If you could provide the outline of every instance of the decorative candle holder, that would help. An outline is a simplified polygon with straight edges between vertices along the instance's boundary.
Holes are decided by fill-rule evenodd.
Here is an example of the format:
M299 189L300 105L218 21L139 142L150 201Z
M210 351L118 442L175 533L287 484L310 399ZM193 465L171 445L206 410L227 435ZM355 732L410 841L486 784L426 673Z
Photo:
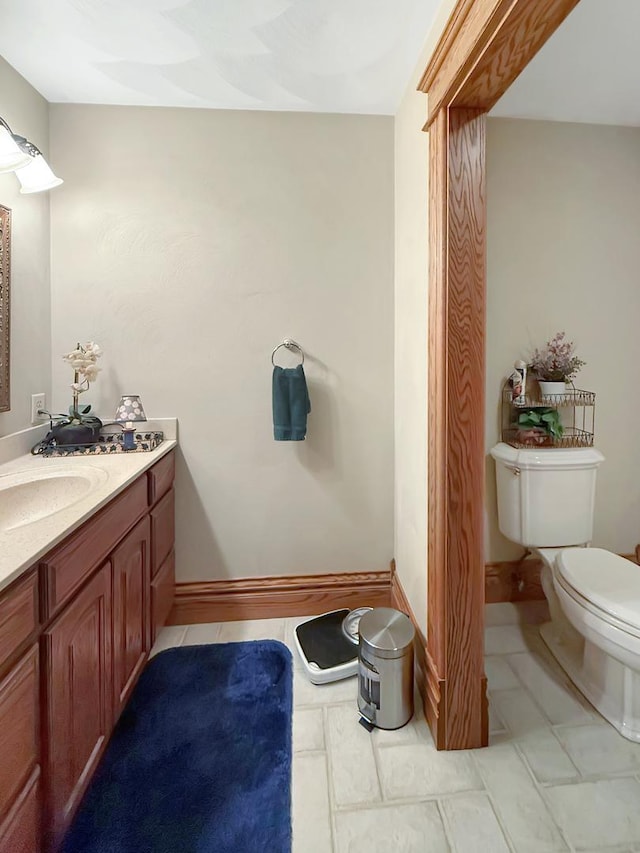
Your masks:
M147 420L139 395L124 395L121 399L115 415L115 422L122 424L123 438L123 445L125 450L133 450L135 447L135 436L136 428L135 423L143 422Z

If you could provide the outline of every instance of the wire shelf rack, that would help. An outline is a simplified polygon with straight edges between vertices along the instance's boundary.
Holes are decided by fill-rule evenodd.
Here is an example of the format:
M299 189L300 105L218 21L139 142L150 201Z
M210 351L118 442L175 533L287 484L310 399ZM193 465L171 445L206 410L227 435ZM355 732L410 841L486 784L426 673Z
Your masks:
M588 391L572 388L561 394L541 395L538 388L531 389L525 396L522 402L512 401L512 390L508 382L503 388L503 402L511 405L515 408L531 408L548 406L555 408L586 407L595 407L595 393Z
M526 395L516 400L512 399L512 389L508 379L502 388L502 440L515 448L580 448L593 446L594 440L595 412L595 393L570 387L563 394L541 395L536 381L532 380L527 383ZM549 410L557 412L563 435L551 435L544 427L524 426L517 422L527 410L539 414Z

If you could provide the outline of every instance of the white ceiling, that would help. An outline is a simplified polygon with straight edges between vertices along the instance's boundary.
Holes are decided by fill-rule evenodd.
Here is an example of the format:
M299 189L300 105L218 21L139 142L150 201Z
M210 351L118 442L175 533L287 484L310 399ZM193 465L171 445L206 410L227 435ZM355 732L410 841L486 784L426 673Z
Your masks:
M640 126L640 0L582 0L491 111L496 116L621 125Z
M439 5L439 0L0 0L0 54L51 102L67 102L247 109L394 114Z

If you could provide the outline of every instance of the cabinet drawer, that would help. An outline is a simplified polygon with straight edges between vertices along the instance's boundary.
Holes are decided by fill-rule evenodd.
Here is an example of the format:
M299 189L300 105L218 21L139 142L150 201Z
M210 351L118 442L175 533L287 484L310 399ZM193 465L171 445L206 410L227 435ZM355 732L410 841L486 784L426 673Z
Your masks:
M90 572L103 562L114 546L147 510L147 484L144 476L142 476L73 535L58 549L46 556L41 565L45 605L45 618L49 619L72 595L79 588Z
M39 683L38 646L34 645L12 669L0 684L0 823L5 819L19 792L28 780L39 760L39 714L38 691Z
M157 573L166 558L174 547L175 535L175 516L174 491L172 488L150 512L151 522L152 560L152 578Z
M175 554L173 550L162 565L151 584L152 607L152 642L154 642L159 631L166 623L173 604L175 587Z
M11 811L3 823L0 823L0 853L37 853L41 850L40 839L40 769L36 768L18 797Z
M38 591L37 574L34 569L28 576L21 579L0 595L0 670L25 641L34 633L39 623L38 614Z
M147 473L148 477L148 496L149 506L155 504L172 485L175 477L175 453L171 451L151 468Z

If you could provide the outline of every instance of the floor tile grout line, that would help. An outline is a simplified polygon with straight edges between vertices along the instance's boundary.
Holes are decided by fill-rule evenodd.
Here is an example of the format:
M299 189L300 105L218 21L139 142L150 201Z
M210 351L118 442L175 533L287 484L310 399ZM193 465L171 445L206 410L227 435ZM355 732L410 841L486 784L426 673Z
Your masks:
M543 805L553 824L557 829L563 842L566 846L567 850L575 853L574 849L565 832L556 819L550 807L548 798L545 796L543 786L537 780L531 768L522 753L516 741L512 741L511 743L517 755L523 763L525 770L528 774L534 787L539 795ZM474 761L487 790L488 790L486 780L478 762L473 754ZM498 802L496 800L493 805L497 815L500 817ZM517 848L514 841L514 849L518 849ZM573 784L576 784L575 779Z
M417 795L414 797L401 797L388 800L366 802L344 806L336 806L336 812L341 814L345 812L358 811L362 811L382 808L387 809L391 809L397 806L416 805L423 803L433 803L440 799L454 800L459 799L474 795L483 795L489 793L483 789L467 789L450 793L436 793L428 795Z
M548 722L550 726L564 724L554 724L542 705L528 687L512 665L510 660L507 658L506 662L524 691L529 696ZM586 713L595 710L590 704L588 708L584 707L583 701L584 697L579 694L564 672L563 672L566 682L560 686L564 689L568 689L569 695L577 701ZM507 657L512 657L516 654L537 654L531 651L526 653L517 653L511 654ZM563 725L572 725L570 723Z
M482 781L486 792L489 797L496 818L510 849L517 852L517 846L507 829L506 824L498 807L495 799L488 785L487 781L480 765L476 758L475 754L476 750L472 750L471 755L472 761L478 774Z
M552 729L561 731L567 728L574 728L590 726L598 726L604 728L612 725L603 718L599 714L597 718L589 719L582 721L578 721L572 722L551 724Z
M544 786L539 782L516 741L513 746L520 757L545 807L553 823L557 827L561 837L570 852L574 853L574 846L570 841L567 834L556 818L550 805L549 799L546 795ZM576 782L574 779L573 783L575 786Z
M325 702L302 702L296 703L294 702L294 708L301 710L306 710L326 708L346 708L353 707L353 703L348 701L338 701L323 703Z
M583 775L576 765L566 749L564 744L556 734L548 717L543 711L538 703L534 701L534 705L542 714L548 725L543 729L536 729L523 735L517 735L494 707L494 713L497 713L499 717L505 726L505 729L510 738L509 742L518 748L518 753L533 777L541 784L543 784L536 776L523 750L519 748L520 739L528 735L532 735L541 731L548 731L552 733L559 747L575 770L579 780ZM522 682L520 686L515 688L507 688L503 691L491 691L492 693L501 692L507 692L511 690L518 690L522 692L533 701L532 695ZM557 780L549 780L552 783Z
M635 774L636 770L628 769L627 771L613 772L604 772L592 774L585 776L581 775L578 779L567 779L551 780L540 784L543 789L554 787L564 787L586 783L613 781L623 779L640 781Z
M516 848L502 823L501 818L497 811L493 797L490 791L486 787L483 791L471 792L458 792L453 795L439 795L437 802L440 813L446 828L447 838L453 838L453 831L449 836L449 823L444 803L449 800L453 800L471 795L480 796L485 796L488 801L499 828L502 833L505 843L511 853L518 853ZM458 853L456 845L450 842L450 846L453 853ZM481 776L478 766L476 762L476 769ZM465 853L465 851L460 851L460 853Z
M487 795L494 814L499 826L502 831L507 845L512 853L517 853L516 845L511 838L504 825L498 810L496 801L492 792L487 789Z
M526 754L520 744L520 740L527 735L518 736L502 719L512 744L517 747L522 759L539 785L545 788L557 785L565 785L578 784L583 781L595 781L608 778L627 778L636 771L635 768L629 767L621 770L592 773L586 773L580 769L572 757L561 735L563 730L590 726L604 727L608 725L604 719L600 723L596 720L586 720L573 723L554 724L549 722L549 718L524 683L520 681L520 687L503 689L489 692L494 693L507 692L511 690L520 690L533 701L537 708L548 722L544 730L552 733L565 757L575 770L575 776L546 780L539 780L530 764ZM494 712L501 718L498 710L494 707ZM543 729L536 729L532 734Z
M332 797L330 792L332 787L331 772L329 764L329 750L327 749L325 753L325 767L328 791L327 792L328 808L329 812L328 816L331 850L335 853L337 850L337 828L334 821L334 810L332 806Z
M436 808L441 820L446 841L449 847L450 853L459 853L456 845L453 840L453 832L451 827L445 810L442 806L440 798L436 799Z
M326 753L326 765L329 811L329 821L331 837L332 850L336 853L338 846L337 825L335 821L336 805L335 792L333 782L333 768L331 743L328 720L328 713L326 705L322 705L323 730Z
M293 755L301 755L305 756L312 755L321 755L326 754L326 749L293 749L292 752Z
M374 736L374 731L370 732L372 750L374 758L374 764L382 803L387 801L381 772L380 769L380 759L379 752L380 746Z

